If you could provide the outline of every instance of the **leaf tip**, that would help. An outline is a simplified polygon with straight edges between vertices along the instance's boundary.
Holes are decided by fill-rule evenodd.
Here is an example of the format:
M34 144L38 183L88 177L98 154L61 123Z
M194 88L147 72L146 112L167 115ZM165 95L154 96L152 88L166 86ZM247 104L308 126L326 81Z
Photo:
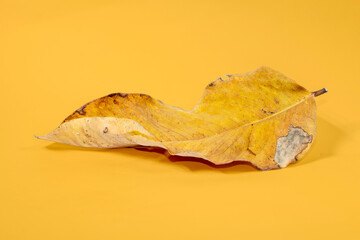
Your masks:
M34 134L34 137L37 139L44 139L44 137L38 136Z

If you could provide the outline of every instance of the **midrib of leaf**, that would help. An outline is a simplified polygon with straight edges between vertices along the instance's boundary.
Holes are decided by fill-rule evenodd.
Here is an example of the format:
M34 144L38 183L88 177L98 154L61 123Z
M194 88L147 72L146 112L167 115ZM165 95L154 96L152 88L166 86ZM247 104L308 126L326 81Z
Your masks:
M280 114L285 112L294 107L301 104L307 100L308 98L313 96L314 95L310 94L309 95L298 102L278 112L264 118L257 120L253 122L247 123L241 126L234 127L218 133L204 137L195 139L182 140L176 141L164 141L160 143L164 143L179 142L196 141L201 140L213 137L217 135L222 134L227 132L232 131L237 129L246 127L250 125L257 124L272 118Z

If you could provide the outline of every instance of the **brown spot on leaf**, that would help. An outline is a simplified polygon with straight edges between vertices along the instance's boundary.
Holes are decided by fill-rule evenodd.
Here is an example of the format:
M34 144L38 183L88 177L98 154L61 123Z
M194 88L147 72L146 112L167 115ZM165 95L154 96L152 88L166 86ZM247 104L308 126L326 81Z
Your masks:
M262 109L263 112L267 114L274 114L276 112L269 111L265 111L267 110Z
M75 111L76 112L81 115L85 115L86 113L85 109L88 104L88 103L84 105Z
M108 132L108 128L106 126L103 131L103 133L107 133Z
M123 98L127 97L129 95L125 93L111 93L113 94L109 94L108 97L112 97L119 96Z

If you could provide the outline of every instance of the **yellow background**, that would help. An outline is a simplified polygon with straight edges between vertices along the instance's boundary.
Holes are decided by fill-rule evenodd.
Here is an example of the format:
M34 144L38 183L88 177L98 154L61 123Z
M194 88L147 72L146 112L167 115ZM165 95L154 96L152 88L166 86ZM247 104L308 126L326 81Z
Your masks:
M360 139L359 135L360 73L360 1L355 1L78 1L1 1L0 6L0 135L0 239L8 240L49 239L294 239L360 239ZM294 79L309 90L317 90L326 86L330 92L318 98L318 136L311 150L301 161L284 169L261 172L245 164L217 169L197 162L173 162L160 153L130 149L92 150L36 140L33 134L44 135L57 127L64 118L88 101L115 92L129 92L146 93L168 104L189 110L196 104L207 84L222 75L241 73L253 70L263 65L271 67Z

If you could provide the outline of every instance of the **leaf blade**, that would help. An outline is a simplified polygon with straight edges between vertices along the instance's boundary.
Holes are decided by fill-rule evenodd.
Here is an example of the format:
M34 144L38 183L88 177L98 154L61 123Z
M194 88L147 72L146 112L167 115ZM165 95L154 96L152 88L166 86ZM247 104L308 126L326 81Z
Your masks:
M227 80L218 79L207 86L202 97L192 110L186 111L180 108L169 106L145 94L113 94L97 99L86 104L67 117L59 127L42 139L88 147L119 147L140 145L161 147L167 149L173 155L200 157L208 160L215 164L223 164L235 161L247 161L262 170L284 167L302 157L310 147L316 134L316 106L313 94L284 75L269 68L263 67L249 73L234 75L229 75ZM296 149L291 154L287 152L286 148Z

